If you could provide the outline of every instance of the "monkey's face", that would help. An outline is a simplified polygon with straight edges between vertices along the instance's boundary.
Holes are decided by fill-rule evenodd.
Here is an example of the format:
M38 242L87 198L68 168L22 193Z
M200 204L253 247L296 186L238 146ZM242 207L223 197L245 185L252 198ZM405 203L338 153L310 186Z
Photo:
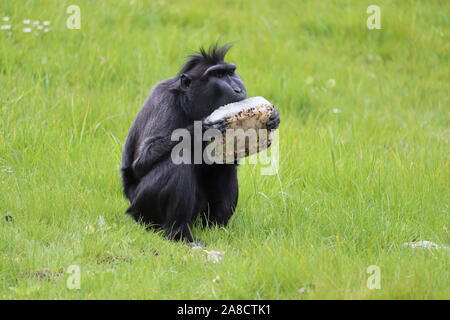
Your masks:
M229 103L240 101L246 98L246 88L240 76L235 72L236 65L223 62L210 67L209 67L198 77L192 77L189 86L188 93L194 110L192 114L197 121L207 116L219 107Z

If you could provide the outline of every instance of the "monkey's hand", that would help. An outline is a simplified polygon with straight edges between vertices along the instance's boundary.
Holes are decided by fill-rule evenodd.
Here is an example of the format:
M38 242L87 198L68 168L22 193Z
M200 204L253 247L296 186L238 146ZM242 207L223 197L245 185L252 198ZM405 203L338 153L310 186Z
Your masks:
M274 109L271 114L267 123L266 122L267 129L272 130L274 130L278 128L280 123L280 115L278 110L276 109Z
M225 120L223 119L222 119L212 122L203 121L203 131L205 131L209 129L214 129L218 130L222 133L225 133L227 128L227 124Z

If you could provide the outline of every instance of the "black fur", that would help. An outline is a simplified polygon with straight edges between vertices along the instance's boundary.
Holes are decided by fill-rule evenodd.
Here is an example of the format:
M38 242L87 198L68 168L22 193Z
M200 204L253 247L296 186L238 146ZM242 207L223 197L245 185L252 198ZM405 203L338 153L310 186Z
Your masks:
M215 45L206 50L202 48L199 53L190 56L176 77L158 83L153 89L133 123L126 141L122 157L122 177L124 193L131 203L126 212L137 221L164 229L166 236L171 239L193 241L189 227L200 213L204 224L226 225L232 215L237 204L238 194L237 167L233 164L217 164L207 165L181 164L177 165L173 163L170 156L172 147L178 143L170 140L173 129L185 128L193 132L193 120L202 120L217 108L228 103L239 101L246 98L246 89L241 79L235 72L235 65L224 62L224 57L231 46L227 45L219 48ZM203 129L207 129L208 125L203 123Z

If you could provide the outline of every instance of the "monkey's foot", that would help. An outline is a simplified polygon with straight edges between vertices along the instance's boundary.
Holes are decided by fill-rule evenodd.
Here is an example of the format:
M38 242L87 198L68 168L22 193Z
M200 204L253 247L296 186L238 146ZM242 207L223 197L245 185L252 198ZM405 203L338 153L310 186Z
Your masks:
M188 243L188 245L192 247L196 247L205 248L206 246L207 245L203 242L197 239L192 240L194 241Z

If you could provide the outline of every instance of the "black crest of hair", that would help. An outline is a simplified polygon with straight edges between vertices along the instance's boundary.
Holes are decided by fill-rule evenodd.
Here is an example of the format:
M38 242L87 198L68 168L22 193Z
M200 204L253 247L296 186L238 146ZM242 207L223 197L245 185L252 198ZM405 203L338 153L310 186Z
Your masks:
M246 98L246 89L242 79L235 71L237 65L223 61L230 47L230 43L220 47L215 43L207 49L201 48L199 52L188 57L177 76L162 81L155 85L136 118L129 132L122 156L122 181L126 197L130 200L130 206L125 212L137 221L164 231L166 238L177 240L194 241L189 227L199 217L204 226L212 225L225 226L233 214L238 200L237 163L221 164L187 161L183 162L174 161L179 155L172 155L173 148L180 142L171 139L174 130L182 129L195 139L194 130L194 121L201 121L201 130L215 129L224 132L227 127L226 121L211 123L204 120L217 108ZM268 129L275 129L279 123L279 114L275 112L267 124ZM195 152L195 142L185 150L191 160Z
M223 46L219 47L217 43L210 45L208 49L201 47L198 52L188 56L188 60L181 69L178 74L179 75L186 73L192 69L196 66L201 64L206 65L214 65L223 62L226 55L228 51L229 51L233 44L231 43L224 44Z

